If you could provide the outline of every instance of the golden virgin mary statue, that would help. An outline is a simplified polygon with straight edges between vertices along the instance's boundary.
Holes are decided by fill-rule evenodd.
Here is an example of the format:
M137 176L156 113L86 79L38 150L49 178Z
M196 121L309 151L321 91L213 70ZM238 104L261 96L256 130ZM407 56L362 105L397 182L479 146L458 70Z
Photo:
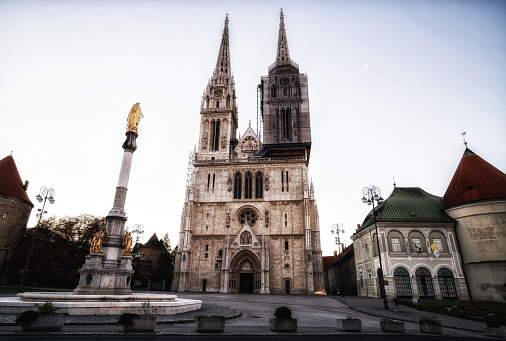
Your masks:
M133 105L128 115L127 120L127 128L126 126L127 131L131 131L136 133L138 132L137 130L140 119L143 115L140 108L140 103L137 102L137 103Z

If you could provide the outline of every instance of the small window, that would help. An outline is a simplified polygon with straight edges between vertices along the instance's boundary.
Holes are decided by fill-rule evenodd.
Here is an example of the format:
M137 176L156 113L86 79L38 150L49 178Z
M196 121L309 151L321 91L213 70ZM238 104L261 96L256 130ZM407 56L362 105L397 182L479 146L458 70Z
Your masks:
M289 242L287 241L285 241L285 250L289 250Z
M207 189L209 189L210 185L210 174L208 174Z
M215 269L218 269L218 263L215 263Z
M215 174L213 174L212 189L214 193L215 183Z
M224 250L219 250L219 257L222 257L223 251Z
M286 173L286 190L288 193L289 189L289 180L288 171L284 172Z
M285 264L285 268L288 268L286 269L290 268L290 265L289 264Z
M285 228L287 225L287 214L285 214Z
M208 256L208 253L205 253L205 257L207 260Z
M207 252L209 249L209 248L208 244L206 244L205 249Z
M391 239L392 243L392 251L395 252L401 252L401 248L400 239L398 238L393 238Z

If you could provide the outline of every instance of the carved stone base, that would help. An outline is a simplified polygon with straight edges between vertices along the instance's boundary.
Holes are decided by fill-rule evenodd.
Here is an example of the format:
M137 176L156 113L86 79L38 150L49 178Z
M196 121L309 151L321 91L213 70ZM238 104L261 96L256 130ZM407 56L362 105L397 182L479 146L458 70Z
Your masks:
M131 278L134 272L131 264L133 257L129 256L122 256L120 263L113 268L105 262L103 254L93 253L86 257L84 266L79 271L81 275L79 283L73 293L77 295L118 295L133 294L130 286Z

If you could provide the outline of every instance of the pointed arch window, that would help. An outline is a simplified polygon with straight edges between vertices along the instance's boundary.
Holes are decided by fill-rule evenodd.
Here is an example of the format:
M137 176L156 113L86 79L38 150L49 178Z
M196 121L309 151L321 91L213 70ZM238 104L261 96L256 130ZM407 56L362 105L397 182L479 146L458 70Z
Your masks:
M245 175L245 199L252 199L252 192L253 178L251 172L247 172Z
M238 171L235 175L234 182L234 199L241 199L241 195L242 179L242 174L239 172Z
M219 149L220 126L220 120L212 120L211 123L211 129L210 133L211 139L211 151L218 151Z
M256 190L255 196L258 200L258 198L263 198L263 176L262 172L258 171L256 174L255 181L255 192Z
M291 138L290 137L291 117L291 113L290 108L283 108L285 109L281 109L281 134L282 138L287 139Z
M270 88L271 94L271 98L276 98L276 90L277 90L275 86L273 86Z

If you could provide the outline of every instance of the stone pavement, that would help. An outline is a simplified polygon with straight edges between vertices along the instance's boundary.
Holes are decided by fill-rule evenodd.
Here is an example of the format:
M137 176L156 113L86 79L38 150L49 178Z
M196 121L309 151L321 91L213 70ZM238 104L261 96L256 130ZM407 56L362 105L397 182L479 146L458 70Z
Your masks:
M389 299L390 310L383 310L383 303L381 299L350 296L345 297L327 296L292 295L222 294L216 293L177 293L183 298L202 299L202 310L169 316L160 316L155 335L195 335L195 328L192 322L195 315L222 315L229 318L226 324L224 335L278 335L270 331L268 320L277 306L286 305L292 309L292 313L299 321L297 335L331 335L344 334L336 329L335 318L344 318L351 316L362 319L362 335L377 335L384 334L379 327L379 318L387 318L401 320L406 322L406 329L405 336L414 335L421 336L417 323L421 315L432 315L427 312L418 311L409 307L401 306L399 311L394 311L394 303ZM65 326L58 334L69 335L99 335L124 334L122 326L114 324L116 318L109 316L68 316ZM443 321L443 337L447 336L478 338L486 338L483 332L485 323L460 319L443 315L437 315L439 319ZM16 315L0 314L0 338L4 335L22 335L21 327L13 324Z
M352 296L347 296L343 297L339 296L330 296L334 299L349 306L355 310L359 311L366 314L383 318L387 318L401 321L418 323L420 316L432 316L433 313L425 311L421 311L408 307L400 305L398 311L395 310L395 306L392 300L388 300L389 310L385 310L384 307L383 299L375 298ZM473 321L440 314L436 314L437 318L442 321L443 327L470 331L483 332L483 328L487 325L483 322Z

